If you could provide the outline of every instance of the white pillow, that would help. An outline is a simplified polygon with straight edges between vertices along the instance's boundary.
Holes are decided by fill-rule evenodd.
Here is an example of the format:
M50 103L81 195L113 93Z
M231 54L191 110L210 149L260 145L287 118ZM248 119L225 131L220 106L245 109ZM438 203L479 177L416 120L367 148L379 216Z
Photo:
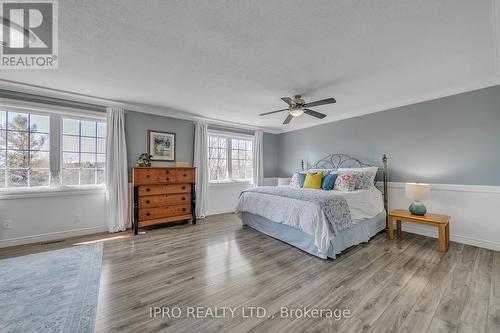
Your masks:
M324 176L329 174L332 173L336 172L336 169L323 169L319 168L317 169L308 169L307 172L310 173L314 174L320 172L322 172Z

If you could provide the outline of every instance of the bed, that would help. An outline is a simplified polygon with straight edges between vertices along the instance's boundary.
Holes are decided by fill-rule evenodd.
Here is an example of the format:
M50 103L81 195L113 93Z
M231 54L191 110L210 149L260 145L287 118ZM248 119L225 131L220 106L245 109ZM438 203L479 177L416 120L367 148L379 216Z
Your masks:
M367 188L348 192L295 188L288 186L266 186L258 187L242 192L235 210L243 224L265 234L294 246L308 253L323 259L331 258L335 259L337 255L347 248L368 241L372 237L386 228L387 214L387 157L383 155L383 168L377 168L377 181L370 184ZM332 169L369 167L371 165L345 154L330 154L316 163L308 167L308 169ZM383 184L378 188L376 184Z

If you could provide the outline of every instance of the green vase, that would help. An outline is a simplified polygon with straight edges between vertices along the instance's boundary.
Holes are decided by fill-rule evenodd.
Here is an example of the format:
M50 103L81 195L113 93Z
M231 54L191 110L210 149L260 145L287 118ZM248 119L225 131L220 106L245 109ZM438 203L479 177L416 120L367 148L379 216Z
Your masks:
M418 215L422 216L426 214L427 211L426 208L423 203L419 200L414 200L409 207L409 211L414 215Z

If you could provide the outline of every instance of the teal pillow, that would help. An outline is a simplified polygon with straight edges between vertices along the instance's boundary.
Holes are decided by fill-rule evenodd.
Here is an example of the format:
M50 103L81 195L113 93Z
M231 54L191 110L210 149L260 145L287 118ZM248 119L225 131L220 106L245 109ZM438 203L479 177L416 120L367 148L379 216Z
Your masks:
M298 175L298 183L300 188L303 188L305 180L307 173L302 173L301 171Z
M336 179L337 175L336 173L331 173L323 177L322 184L321 186L323 190L332 190Z

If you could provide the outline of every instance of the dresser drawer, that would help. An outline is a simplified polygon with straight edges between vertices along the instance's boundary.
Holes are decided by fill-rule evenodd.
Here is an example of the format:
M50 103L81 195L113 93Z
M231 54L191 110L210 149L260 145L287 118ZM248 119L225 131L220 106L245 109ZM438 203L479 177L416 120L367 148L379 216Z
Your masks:
M193 169L180 169L180 168L176 170L176 182L181 183L194 183L195 181L195 170Z
M157 169L145 168L143 169L135 169L134 172L134 182L137 184L151 184L158 183L160 180L162 174L161 170Z
M160 182L167 183L175 183L176 181L176 170L174 169L160 169L160 174L159 176Z
M143 185L139 186L139 196L150 195L164 194L177 193L191 193L191 184L173 184L171 185Z
M151 195L139 197L139 208L146 208L163 206L180 205L186 204L190 203L191 197L191 193L184 193L180 194L173 194Z
M139 219L140 221L144 220L157 219L165 217L170 217L182 215L186 215L191 213L191 207L190 203L185 205L179 205L167 207L147 208L139 208Z

